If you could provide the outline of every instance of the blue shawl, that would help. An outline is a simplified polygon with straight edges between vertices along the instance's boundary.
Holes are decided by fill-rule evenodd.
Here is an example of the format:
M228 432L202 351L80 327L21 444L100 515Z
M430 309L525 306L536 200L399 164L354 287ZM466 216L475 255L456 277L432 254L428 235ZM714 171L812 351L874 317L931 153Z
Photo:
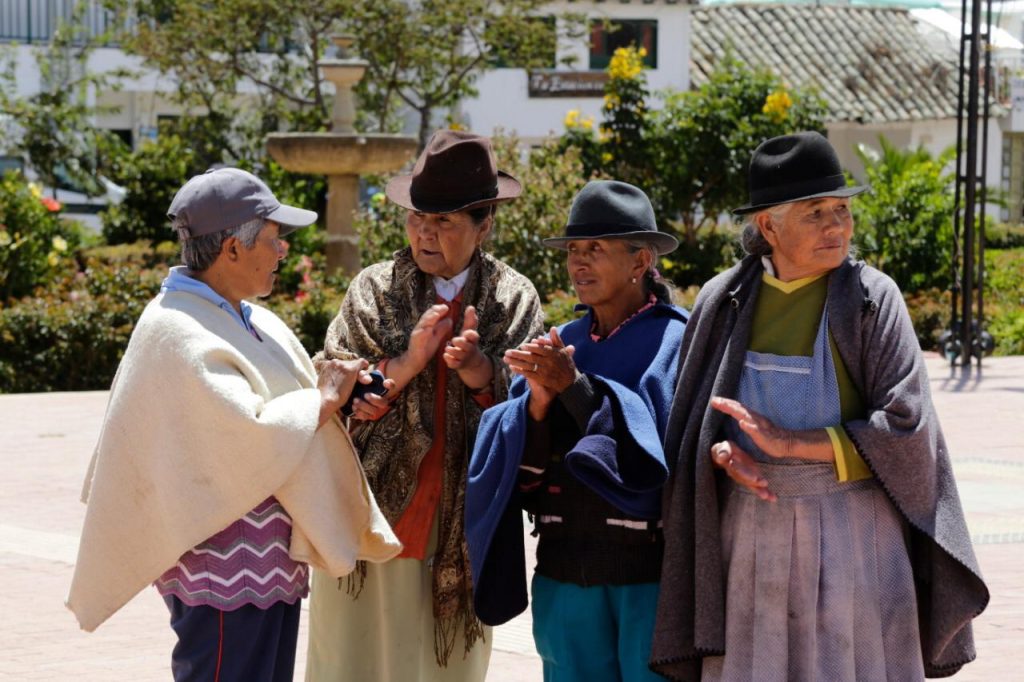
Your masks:
M612 336L597 343L591 339L592 311L558 329L564 342L575 347L574 361L579 371L587 375L599 404L579 441L562 461L571 473L596 493L629 515L650 519L661 518L661 490L668 476L662 446L675 385L678 354L688 313L678 307L659 303L628 321ZM483 413L470 461L466 497L466 530L474 588L474 605L480 621L490 625L501 624L522 612L528 604L522 518L517 489L518 473L527 435L529 388L524 378L518 376L511 385L508 400Z

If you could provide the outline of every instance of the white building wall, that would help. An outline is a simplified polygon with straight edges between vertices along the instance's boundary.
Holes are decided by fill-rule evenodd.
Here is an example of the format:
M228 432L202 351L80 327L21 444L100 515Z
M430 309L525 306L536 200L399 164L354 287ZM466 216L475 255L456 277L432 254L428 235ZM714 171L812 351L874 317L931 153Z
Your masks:
M601 119L602 97L529 97L527 72L523 69L496 69L483 75L477 84L478 97L463 102L459 110L460 121L473 131L483 134L491 134L498 129L516 133L525 144L535 143L551 135L561 133L566 112L575 109L597 121ZM667 2L655 0L651 2L553 2L548 6L551 14L573 13L586 14L588 20L602 18L611 20L636 19L657 19L657 68L646 71L650 91L671 88L682 91L689 87L690 9L686 2ZM569 56L576 61L570 66L558 65L560 71L589 71L589 32L572 44L560 44L557 55L559 63Z
M856 145L861 143L879 149L878 137L883 135L889 142L902 149L915 149L921 145L935 156L949 148L955 149L957 138L957 119L924 120L923 121L868 125L848 123L827 123L828 137L836 149L842 166L861 182L865 179L864 168L855 151ZM990 117L988 132L987 183L990 188L999 188L1001 169L1002 130L999 119Z

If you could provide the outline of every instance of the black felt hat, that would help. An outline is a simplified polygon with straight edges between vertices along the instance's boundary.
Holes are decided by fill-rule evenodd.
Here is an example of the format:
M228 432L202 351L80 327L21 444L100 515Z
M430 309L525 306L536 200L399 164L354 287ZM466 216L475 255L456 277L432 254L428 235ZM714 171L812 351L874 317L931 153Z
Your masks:
M565 249L571 240L619 239L646 241L652 244L659 254L666 254L676 249L679 243L675 237L658 231L653 208L646 194L638 188L625 182L599 180L588 182L574 198L564 236L544 239L544 245Z
M509 200L520 195L522 189L520 183L509 174L498 170L489 138L463 131L439 130L433 134L417 161L411 174L396 176L387 183L385 193L390 200L406 209L428 213L445 214Z
M733 210L736 215L747 214L780 204L822 197L850 197L867 190L868 186L848 186L835 151L826 138L817 132L800 132L770 139L760 144L752 155L748 177L749 203Z

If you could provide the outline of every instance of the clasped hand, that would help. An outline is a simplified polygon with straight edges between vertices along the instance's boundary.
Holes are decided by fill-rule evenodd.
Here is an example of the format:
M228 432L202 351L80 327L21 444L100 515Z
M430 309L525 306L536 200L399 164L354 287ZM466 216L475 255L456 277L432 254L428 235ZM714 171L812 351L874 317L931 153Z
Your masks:
M556 328L552 327L547 336L541 335L515 349L506 350L503 360L512 372L524 376L530 388L529 410L531 417L538 421L546 417L550 405L558 395L572 385L576 379L577 371L573 358L575 347L565 345Z

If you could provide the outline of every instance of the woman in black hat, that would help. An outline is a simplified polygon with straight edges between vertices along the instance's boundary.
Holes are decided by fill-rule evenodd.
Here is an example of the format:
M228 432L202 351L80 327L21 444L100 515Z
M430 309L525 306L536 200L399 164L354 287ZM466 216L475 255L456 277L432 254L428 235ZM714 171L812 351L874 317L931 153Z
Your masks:
M639 682L660 679L647 668L662 558L661 490L667 474L661 443L665 431L686 313L671 303L669 290L656 273L656 258L677 248L676 239L658 231L650 201L641 190L624 182L596 181L588 183L574 199L565 236L544 241L547 245L566 250L568 271L586 315L504 354L506 364L519 376L512 386L509 400L484 414L471 462L467 507L467 533L474 576L476 612L485 623L504 623L527 605L521 508L530 511L539 537L532 589L533 632L547 682Z
M975 657L970 623L988 601L959 503L948 455L930 396L922 356L901 295L891 278L849 256L853 224L850 199L867 188L847 186L833 147L817 132L771 138L756 149L750 165L750 203L734 212L749 217L742 240L749 256L702 288L683 342L681 368L664 449L674 472L665 492L665 560L651 668L678 680L911 680L950 675Z
M471 582L464 533L464 499L469 452L482 410L505 398L509 375L501 360L506 349L518 346L542 330L543 313L535 289L528 280L480 248L494 226L496 205L520 195L520 183L497 168L488 138L444 129L434 134L410 174L393 178L385 188L388 199L407 209L406 228L409 244L389 261L367 267L354 278L318 358L366 357L388 380L386 396L372 394L354 402L351 433L378 504L405 547L400 557L380 565L360 565L357 578L342 582L314 573L307 680L395 681L484 680L492 640L473 612Z

